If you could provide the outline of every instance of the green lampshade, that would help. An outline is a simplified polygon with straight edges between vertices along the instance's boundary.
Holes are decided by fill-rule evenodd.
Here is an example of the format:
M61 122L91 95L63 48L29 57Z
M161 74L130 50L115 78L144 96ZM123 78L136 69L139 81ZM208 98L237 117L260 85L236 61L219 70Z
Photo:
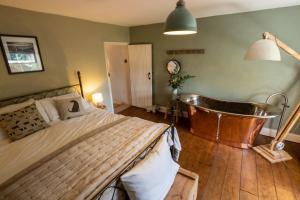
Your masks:
M178 2L175 10L171 12L166 21L165 26L164 34L169 35L184 35L193 34L197 33L197 24L196 20L189 11L185 8L185 3L181 0L178 1Z

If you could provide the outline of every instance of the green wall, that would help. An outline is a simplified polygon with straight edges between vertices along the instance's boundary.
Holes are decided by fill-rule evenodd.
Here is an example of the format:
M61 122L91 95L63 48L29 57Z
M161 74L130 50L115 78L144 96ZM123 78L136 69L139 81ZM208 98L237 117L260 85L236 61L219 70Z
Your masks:
M165 105L170 97L170 89L168 85L168 74L165 68L166 61L174 57L181 62L184 71L197 77L188 81L184 86L184 92L198 93L210 97L238 101L264 101L269 94L280 91L287 93L292 109L300 98L300 63L282 52L283 62L267 62L259 61L249 62L242 60L246 50L254 41L260 38L263 31L270 31L300 52L300 46L298 21L300 17L300 6L246 13L220 16L198 19L198 34L190 36L163 36L163 24L155 24L128 28L124 27L47 14L0 6L0 34L34 35L38 37L41 53L46 72L12 75L8 75L2 55L0 57L0 99L4 98L76 83L75 71L81 69L85 91L88 95L96 91L103 92L106 105L111 109L111 104L105 65L103 42L153 43L153 51L154 99L156 104ZM205 48L207 52L203 55L191 55L169 56L164 52L169 49L184 49L187 48ZM293 131L300 133L300 122ZM267 125L275 127L277 120Z
M104 52L104 42L129 42L129 28L118 26L93 22L66 17L29 11L8 7L0 6L0 34L11 34L37 36L45 68L45 72L32 73L15 75L8 75L2 54L0 57L0 99L52 88L61 87L67 85L76 83L76 79L75 70L81 70L85 93L90 94L96 91L103 92L106 105L111 106L105 63Z
M163 24L157 24L134 27L130 27L130 43L153 43L153 65L154 99L156 104L165 105L168 101L170 97L170 89L168 86L168 80L169 76L166 70L165 65L168 59L175 58L181 62L183 70L188 73L197 77L186 82L184 86L183 92L202 94L202 95L215 98L236 101L253 101L264 102L269 94L276 92L284 92L288 95L291 107L289 110L293 109L295 105L300 99L300 62L282 53L282 62L254 61L244 61L243 58L247 48L255 41L261 38L261 32L268 31L274 33L285 42L300 52L300 41L299 37L300 29L299 23L300 15L300 6L292 7L237 14L218 16L198 19L198 34L187 36L166 36L162 34L163 30ZM204 55L190 55L168 56L165 50L172 49L188 49L191 48L204 48L206 51ZM300 124L299 122L293 131L300 134ZM271 121L268 126L276 127L277 120Z

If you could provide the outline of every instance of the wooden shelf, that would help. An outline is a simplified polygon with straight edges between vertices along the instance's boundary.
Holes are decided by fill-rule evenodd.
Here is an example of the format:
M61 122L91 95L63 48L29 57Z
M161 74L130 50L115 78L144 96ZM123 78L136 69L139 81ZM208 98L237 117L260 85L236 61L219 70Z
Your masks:
M166 53L170 55L179 54L203 54L205 53L205 49L181 49L177 50L167 50Z

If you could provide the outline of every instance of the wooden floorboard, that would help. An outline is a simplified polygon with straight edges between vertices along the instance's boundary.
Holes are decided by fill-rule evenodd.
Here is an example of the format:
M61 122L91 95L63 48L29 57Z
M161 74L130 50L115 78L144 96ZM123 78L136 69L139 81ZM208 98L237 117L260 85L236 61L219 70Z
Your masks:
M257 178L256 159L256 155L254 151L250 150L243 150L242 160L241 177L241 190L242 190L251 194L255 196L258 196L258 194L257 187L258 189L257 182Z
M240 176L237 176L237 174L241 174L241 168L242 154L242 150L240 149L235 148L231 148L227 166L227 169L223 186L223 189L221 199L224 200L238 200L240 197Z
M242 190L240 190L240 200L258 200L258 196L252 194Z
M272 165L272 168L274 180L278 200L283 200L287 199L291 200L295 200L295 196L293 190L292 184L289 176L287 170L286 166L282 163L277 163ZM299 186L300 188L300 185Z
M228 199L233 200L237 199L244 200L295 200L300 200L300 145L295 143L286 142L286 151L290 153L295 159L277 164L271 164L252 150L242 150L211 142L193 135L189 131L189 120L180 118L176 125L182 145L182 151L180 157L179 164L184 168L193 171L199 175L199 183L197 200L215 200ZM168 123L169 121L164 119L162 114L156 114L148 113L143 109L132 107L121 112L121 114L138 117L152 121ZM255 141L255 145L265 144L270 142L271 138L259 135Z
M300 165L298 161L294 159L289 161L288 161L284 163L287 168L287 171L292 185L294 194L296 199L299 200L300 200L300 169L299 165Z
M206 184L202 199L208 199L206 200L215 199L221 199L224 184L225 180L225 176L227 171L228 163L230 152L230 147L223 145L218 145L218 147L215 158L214 159L211 171Z
M270 163L260 155L256 155L257 172L258 190L258 195L259 199L268 200L275 200L278 198L277 197L274 180L272 171L272 167Z

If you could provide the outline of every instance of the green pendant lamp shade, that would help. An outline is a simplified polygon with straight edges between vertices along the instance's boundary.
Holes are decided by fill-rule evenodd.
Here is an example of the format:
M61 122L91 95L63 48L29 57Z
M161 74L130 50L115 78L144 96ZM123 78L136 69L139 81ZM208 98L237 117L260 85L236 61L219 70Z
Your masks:
M183 0L179 0L176 5L176 9L170 13L166 21L165 26L164 34L167 35L181 35L196 34L197 32L197 24L196 20L188 10L186 9L185 4Z

